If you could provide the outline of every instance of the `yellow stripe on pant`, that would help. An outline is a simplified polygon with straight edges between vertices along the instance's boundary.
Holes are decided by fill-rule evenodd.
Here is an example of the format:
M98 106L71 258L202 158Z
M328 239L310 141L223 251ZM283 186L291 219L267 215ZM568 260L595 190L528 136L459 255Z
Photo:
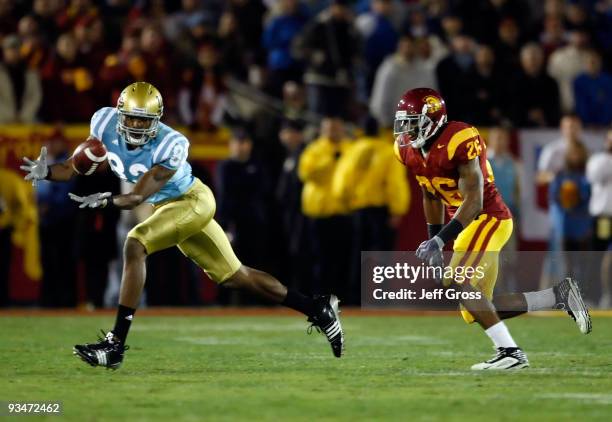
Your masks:
M498 219L483 213L462 231L453 244L454 252L449 264L452 268L465 267L480 268L482 273L476 272L477 275L483 274L480 278L476 276L470 279L470 284L483 293L488 299L492 299L494 288L497 280L499 261L499 253L511 236L513 228L513 219ZM474 322L473 316L461 306L461 315L468 324ZM444 285L449 285L451 280L447 280Z
M128 237L134 238L143 244L148 254L174 246L178 246L182 253L193 261L208 274L210 278L216 282L221 283L231 276L240 268L241 264L234 252L228 239L223 230L213 218L216 208L215 198L211 190L197 178L185 194L175 199L164 202L154 206L155 210L151 216L136 226L128 233Z

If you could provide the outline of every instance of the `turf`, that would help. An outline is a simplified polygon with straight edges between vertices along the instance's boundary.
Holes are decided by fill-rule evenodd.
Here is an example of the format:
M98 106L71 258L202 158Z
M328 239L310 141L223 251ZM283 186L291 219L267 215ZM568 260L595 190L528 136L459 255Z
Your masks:
M489 341L476 326L467 326L457 317L392 317L352 316L343 318L348 344L345 357L336 360L322 335L305 335L305 320L295 317L139 317L135 321L128 343L132 346L122 368L116 372L90 367L71 355L72 344L92 340L97 328L110 326L111 316L95 317L0 317L0 401L63 401L63 420L262 420L277 421L296 420L488 420L610 420L612 416L612 318L595 318L593 334L583 337L568 318L524 317L508 322L512 333L528 354L533 367L512 373L471 373L468 367L492 354Z

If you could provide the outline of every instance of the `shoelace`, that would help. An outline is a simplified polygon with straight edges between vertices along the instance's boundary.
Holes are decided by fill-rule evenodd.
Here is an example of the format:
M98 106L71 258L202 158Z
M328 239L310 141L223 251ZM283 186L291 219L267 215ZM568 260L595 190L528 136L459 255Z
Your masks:
M103 329L99 329L102 335L98 334L98 343L105 342L114 347L114 346L118 346L120 343L113 341L114 334L110 331L107 334ZM125 350L129 350L129 345L123 345L123 349Z
M501 347L496 349L496 353L492 358L485 362L490 363L491 363L495 361L501 356L503 355L503 350L505 350Z
M517 359L526 359L526 355L525 354L522 350L517 348L509 354L511 356ZM505 354L504 352L506 349L500 347L496 349L496 353L494 357L487 361L487 363L491 363L493 362Z
M307 334L310 335L312 333L313 329L313 328L319 333L321 333L321 328L320 330L319 326L314 323L312 323L307 329Z

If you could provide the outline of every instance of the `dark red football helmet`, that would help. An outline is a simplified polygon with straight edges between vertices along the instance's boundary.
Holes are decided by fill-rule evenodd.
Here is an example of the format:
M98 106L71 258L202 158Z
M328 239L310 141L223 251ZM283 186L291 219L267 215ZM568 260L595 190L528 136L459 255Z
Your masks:
M394 135L400 147L409 145L414 148L421 148L429 138L436 134L439 129L447 120L447 113L445 101L437 91L429 88L417 88L408 91L403 95L397 106L395 117L394 130Z

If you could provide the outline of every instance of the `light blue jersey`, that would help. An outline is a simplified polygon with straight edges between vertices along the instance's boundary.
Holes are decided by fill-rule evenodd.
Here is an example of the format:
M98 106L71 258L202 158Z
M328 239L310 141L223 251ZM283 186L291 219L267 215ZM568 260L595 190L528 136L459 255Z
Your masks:
M155 165L160 165L176 171L173 177L156 193L149 197L146 201L153 204L177 197L183 194L190 188L194 181L190 164L186 161L188 156L189 141L179 132L160 122L159 124L157 136L142 146L131 150L123 138L117 131L118 114L116 108L104 107L97 111L92 117L90 125L90 132L92 136L102 141L108 152L107 158L112 170L118 177L131 183L136 183L142 175Z

